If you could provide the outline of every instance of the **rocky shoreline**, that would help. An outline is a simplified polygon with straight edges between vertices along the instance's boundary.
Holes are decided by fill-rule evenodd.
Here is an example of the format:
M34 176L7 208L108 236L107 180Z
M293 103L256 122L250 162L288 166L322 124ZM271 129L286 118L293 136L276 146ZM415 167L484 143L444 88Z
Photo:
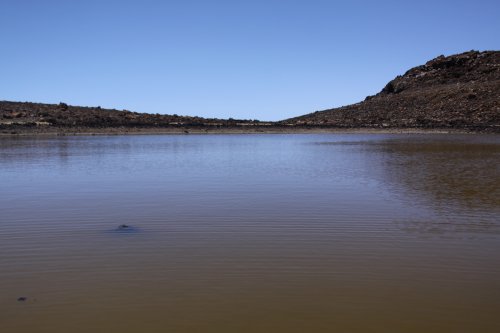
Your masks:
M284 127L226 128L191 128L98 128L76 128L53 130L55 129L37 130L22 128L10 131L0 131L0 137L25 136L85 136L108 135L195 135L238 134L340 134L466 134L489 133L498 134L498 132L482 130L478 131L462 129L434 129L412 128L344 128L322 127Z
M472 51L446 57L440 56L422 65L411 69L391 81L376 95L367 97L363 102L338 108L320 111L281 121L273 122L245 119L223 119L161 114L138 113L127 110L106 109L99 107L88 107L72 106L65 103L49 104L22 102L0 101L0 135L139 134L241 133L290 133L341 132L465 132L500 133L500 51Z

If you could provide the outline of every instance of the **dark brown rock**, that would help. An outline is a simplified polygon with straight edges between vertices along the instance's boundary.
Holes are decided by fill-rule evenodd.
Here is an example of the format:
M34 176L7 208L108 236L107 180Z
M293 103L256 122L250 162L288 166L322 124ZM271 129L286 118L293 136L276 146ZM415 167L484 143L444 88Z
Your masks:
M450 128L480 130L500 131L500 51L489 51L483 52L471 51L449 57L439 56L423 65L408 70L404 75L398 76L387 84L380 93L366 98L363 102L338 108L313 113L283 121L282 124L301 126L341 127L350 128L354 127L425 128Z

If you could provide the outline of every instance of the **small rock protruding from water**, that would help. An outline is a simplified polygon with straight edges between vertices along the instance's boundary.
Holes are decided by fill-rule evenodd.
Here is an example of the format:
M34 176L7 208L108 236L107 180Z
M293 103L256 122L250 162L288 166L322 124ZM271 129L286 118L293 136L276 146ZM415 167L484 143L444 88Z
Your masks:
M119 233L135 233L139 232L139 229L132 225L126 224L121 224L114 228L115 229L108 230L108 232Z
M121 224L115 229L114 230L114 231L122 233L134 233L138 232L138 229L135 227L131 225L125 224Z

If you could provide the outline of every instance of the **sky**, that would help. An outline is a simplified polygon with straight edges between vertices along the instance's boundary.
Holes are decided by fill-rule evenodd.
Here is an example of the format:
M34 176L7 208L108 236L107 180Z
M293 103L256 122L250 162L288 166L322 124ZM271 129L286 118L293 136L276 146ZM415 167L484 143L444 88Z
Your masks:
M426 1L246 0L112 1L0 0L0 100L52 103L65 102L72 105L93 106L163 114L196 115L206 117L270 120L280 120L316 111L358 102L382 89L388 81L408 70L442 54L449 55L472 50L500 50L500 1L438 1Z

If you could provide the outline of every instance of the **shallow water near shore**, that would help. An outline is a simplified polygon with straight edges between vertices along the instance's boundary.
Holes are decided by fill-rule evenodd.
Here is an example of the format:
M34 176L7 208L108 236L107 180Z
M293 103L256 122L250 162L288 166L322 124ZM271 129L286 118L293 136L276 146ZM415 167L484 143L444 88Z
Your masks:
M500 135L336 134L264 135L187 135L43 137L0 137L0 332L415 332L500 332Z

